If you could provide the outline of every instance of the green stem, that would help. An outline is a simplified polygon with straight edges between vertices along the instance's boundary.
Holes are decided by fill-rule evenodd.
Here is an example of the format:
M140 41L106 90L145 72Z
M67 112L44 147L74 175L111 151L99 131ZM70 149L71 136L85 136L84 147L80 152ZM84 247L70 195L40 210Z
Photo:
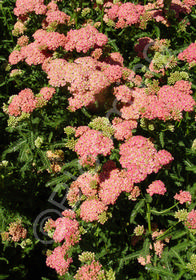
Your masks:
M176 204L175 204L171 207L162 211L151 210L152 215L153 214L158 214L156 215L161 214L162 214L166 213L177 206L179 203L178 201Z
M147 215L148 229L150 235L152 233L151 226L151 222L150 218L151 214L150 204L148 202L147 205Z
M9 32L10 36L12 40L13 43L14 41L12 33L11 27L12 26L8 23L7 18L4 12L4 8L2 7L1 11L2 9L2 14L7 27L7 29ZM11 15L10 12L9 10L9 15Z
M178 224L181 223L179 221L177 222L172 226L168 229L162 234L157 237L156 240L158 240L165 236L165 234L166 236L168 232Z

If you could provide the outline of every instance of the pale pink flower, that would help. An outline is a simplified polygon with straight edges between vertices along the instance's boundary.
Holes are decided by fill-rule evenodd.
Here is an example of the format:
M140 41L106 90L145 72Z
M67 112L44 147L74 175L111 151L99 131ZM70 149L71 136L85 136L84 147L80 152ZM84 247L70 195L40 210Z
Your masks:
M25 239L27 235L27 231L22 225L20 221L16 222L13 222L9 224L9 228L8 231L10 236L11 234L11 239L15 242L16 242L20 241L21 237L23 239Z
M74 279L79 280L92 280L105 279L104 272L104 270L102 270L102 266L98 261L92 260L93 261L89 264L85 264L79 268L75 276L74 275Z
M33 111L36 107L36 103L37 103L36 99L31 89L27 88L23 90L18 94L19 95L14 96L11 102L8 107L9 114L12 115L17 116L21 115L22 112L28 113L33 112Z
M81 160L82 165L94 165L94 164L96 160L97 156L101 154L105 156L111 154L111 150L114 148L113 143L113 141L109 138L104 136L101 131L94 130L90 130L86 131L78 140L75 146L75 151L78 155L80 160Z
M74 219L70 219L70 218L63 216L65 217L59 218L55 221L55 231L53 235L53 240L54 238L55 242L61 242L65 240L65 244L68 246L72 246L77 243L78 243L80 238L79 225L78 221Z
M151 263L151 256L149 255L147 255L146 258L145 258L141 256L138 258L137 259L140 264L144 266L147 264Z
M183 191L181 189L179 194L176 193L175 197L174 195L174 199L178 200L180 203L181 204L186 203L184 202L189 202L190 205L192 198L190 192L186 191Z
M116 96L117 100L125 103L130 103L132 98L132 90L128 87L125 85L121 85L117 87L114 87L114 92L112 93Z
M112 204L114 204L121 193L123 191L129 192L133 189L133 185L132 178L129 174L129 173L124 170L120 170L116 168L116 169L106 171L104 168L103 171L100 175L100 186L98 194L99 194L99 198L107 205Z
M32 43L31 43L28 45L21 48L21 53L24 61L25 58L25 62L29 65L33 65L32 64L36 65L41 64L49 57L52 55L50 53L45 51L46 50L40 50L40 46L36 41Z
M54 88L50 87L43 87L40 91L41 97L42 95L44 99L48 101L50 100L55 93L56 91Z
M186 226L188 226L188 228L192 229L196 229L196 210L193 209L192 211L188 213L187 219Z
M16 7L14 9L14 14L19 17L20 16L25 16L30 13L35 12L37 15L41 14L45 14L46 12L46 6L44 4L44 0L30 0L32 1L24 0L16 0Z
M67 41L64 46L67 51L73 51L74 49L78 52L81 52L86 53L89 49L97 47L101 47L105 45L106 44L108 40L107 36L103 34L98 32L98 31L95 27L88 25L84 27L83 27L78 30L70 30L67 34Z
M73 262L72 258L69 258L67 254L67 249L66 245L62 244L64 245L56 247L52 253L52 254L49 255L46 260L46 265L56 270L57 273L62 276L63 275L68 271L70 264L71 263Z
M167 190L166 189L164 184L161 180L157 180L153 182L149 185L147 190L146 190L148 194L149 192L150 196L153 196L155 194L164 195Z
M12 65L14 65L18 63L24 59L24 58L23 54L19 51L18 50L14 50L9 56L9 63Z
M137 128L137 121L133 120L126 120L124 121L120 118L114 118L112 122L113 123L113 127L115 130L114 137L118 140L122 140L129 139L132 135L132 130L136 128Z
M34 39L35 39L37 44L38 44L39 49L46 49L54 51L55 50L60 47L63 47L67 40L65 35L57 32L48 32L42 29L38 29L33 35Z
M52 9L49 9L46 14L46 18L45 21L50 25L52 23L61 24L65 24L70 21L70 16L69 16L65 13L61 11ZM48 4L47 8L52 6L50 6ZM57 7L58 9L58 6Z
M22 35L24 36L19 37L17 41L17 44L21 47L28 45L29 40L28 36Z
M128 171L131 175L133 180L133 182L138 183L142 181L146 178L148 174L150 174L154 172L156 173L162 166L168 163L168 161L164 161L164 157L162 162L161 162L153 143L148 139L142 136L137 135L139 136L133 136L128 140L120 146L120 161L121 165L123 168L127 168L127 173ZM167 152L170 156L171 159L171 154Z
M188 63L195 62L196 62L196 43L191 43L183 52L179 53L178 58L178 59L182 60L186 60Z
M17 36L25 34L24 33L27 29L25 25L22 21L18 20L14 25L14 29L12 31L13 36Z
M95 198L96 199L86 200L81 204L80 209L80 216L84 221L89 222L98 221L99 219L99 215L105 211L107 211L107 207L108 208L104 203L99 200Z
M76 181L77 185L80 189L83 195L84 195L88 198L96 195L97 193L98 175L96 174L91 174L90 172L86 172L84 173L78 177Z
M144 14L145 10L143 6L141 5L136 5L130 2L124 3L124 4L120 2L119 3L107 5L103 5L105 6L105 12L107 17L104 18L106 18L115 21L117 21L115 26L117 27L115 28L124 28L131 25L136 24L140 22L140 17Z
M156 240L158 241L154 242L154 246L155 254L161 258L161 254L162 255L165 244L160 240Z

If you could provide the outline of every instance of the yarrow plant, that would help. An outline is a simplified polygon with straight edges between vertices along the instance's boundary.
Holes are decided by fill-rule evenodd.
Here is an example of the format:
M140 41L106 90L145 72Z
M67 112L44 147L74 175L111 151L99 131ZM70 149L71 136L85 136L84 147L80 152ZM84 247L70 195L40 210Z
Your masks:
M6 70L9 74L1 86L11 85L14 90L7 89L7 96L3 98L2 114L7 121L5 135L12 133L14 141L3 151L2 162L0 166L2 190L13 184L17 189L16 201L19 191L24 195L24 200L32 209L30 221L35 238L35 248L44 244L44 260L48 269L47 275L37 275L37 278L52 279L100 280L135 279L193 279L196 273L195 264L196 202L194 197L196 187L192 174L196 173L195 162L195 127L196 114L195 77L196 55L195 18L196 0L142 1L108 1L16 0L12 12L16 19L9 33L15 43L7 58ZM7 231L1 230L2 243L5 247L10 241L26 243L27 231L20 221L10 223ZM3 164L7 158L11 161L8 166ZM44 187L50 187L52 192L48 199L48 189ZM48 202L58 209L48 208ZM27 204L23 209L28 217ZM43 215L49 213L47 217L40 221Z

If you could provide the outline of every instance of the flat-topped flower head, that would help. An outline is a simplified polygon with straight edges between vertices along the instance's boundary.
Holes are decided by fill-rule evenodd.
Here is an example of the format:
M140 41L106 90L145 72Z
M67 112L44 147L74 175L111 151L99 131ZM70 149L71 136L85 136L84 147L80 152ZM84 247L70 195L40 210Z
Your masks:
M157 180L153 182L148 186L148 187L146 191L147 191L147 194L148 192L150 196L153 196L155 194L164 195L166 192L167 191L164 184L161 180Z
M111 150L114 148L113 143L113 141L109 138L104 136L102 132L96 130L90 129L85 132L85 133L81 135L77 142L75 146L75 151L78 155L82 165L94 165L96 161L98 155L102 155L106 156L110 154L111 154Z
M72 258L69 258L67 254L67 248L65 244L61 245L63 246L59 246L54 249L52 253L48 256L47 257L46 261L46 265L56 270L57 273L62 276L63 275L68 271L70 264L71 263L73 262Z
M67 41L65 44L64 48L68 51L73 51L74 49L78 52L82 52L85 53L92 48L100 47L104 46L107 42L108 40L107 36L103 34L98 32L98 30L94 27L90 25L81 28L77 30L70 30L67 34Z
M142 181L146 178L148 174L155 172L156 173L162 166L167 164L173 159L170 153L167 152L167 156L165 159L164 157L162 162L155 148L153 143L148 139L142 136L133 136L120 146L120 162L122 167L127 169L127 171L132 175L133 182L138 183ZM160 151L165 151L164 149Z
M14 96L11 102L8 107L8 111L10 115L16 116L20 116L22 112L28 113L33 112L33 111L36 107L36 100L34 94L31 89L27 88L23 90L22 89L18 95Z
M192 198L190 192L186 191L184 191L180 190L179 194L176 193L175 197L174 195L174 199L178 200L180 203L181 204L186 203L184 202L188 202L190 205Z

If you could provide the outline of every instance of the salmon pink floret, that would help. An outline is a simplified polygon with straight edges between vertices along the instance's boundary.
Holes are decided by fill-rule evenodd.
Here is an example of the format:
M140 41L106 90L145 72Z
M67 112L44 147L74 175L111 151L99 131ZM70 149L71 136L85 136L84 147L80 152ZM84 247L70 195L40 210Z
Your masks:
M147 190L146 190L148 194L149 192L150 196L153 196L155 194L164 195L167 190L166 189L164 184L161 180L157 180L153 182L149 185Z
M81 52L86 53L89 49L97 47L97 46L100 47L104 46L107 42L108 40L107 36L103 34L98 32L98 31L95 27L88 25L87 26L82 28L78 30L70 30L67 34L67 41L64 46L67 51L73 51L74 49L78 52Z
M113 141L109 138L104 136L100 131L94 130L88 130L79 138L75 146L75 152L78 154L81 161L82 165L88 164L90 165L94 165L97 156L101 154L105 156L109 155L114 147L113 145Z
M36 108L36 104L37 102L33 93L31 89L27 88L23 90L18 94L19 95L14 96L9 106L8 105L8 110L10 115L19 116L23 112L27 113L34 112L32 111Z
M63 246L59 246L55 248L51 255L48 256L46 260L46 265L56 270L57 273L62 276L63 275L68 271L70 263L74 262L73 261L72 258L68 258L68 255L66 254L67 250L66 246L63 243Z
M188 213L186 225L188 226L188 228L192 229L196 229L196 210L193 209L192 211Z
M168 155L170 155L170 159L172 158L170 153L167 152L167 154L166 161L164 157L163 156L163 161L160 161L161 159L156 150L153 143L148 139L142 136L132 136L127 142L123 143L120 147L120 162L122 167L127 169L127 173L128 171L132 176L134 183L138 183L144 180L147 176L147 175L158 171L163 165L168 164Z
M79 224L77 220L68 218L68 217L63 216L65 217L59 218L55 221L55 226L56 228L54 233L53 238L55 241L56 242L60 242L65 240L66 245L69 246L73 246L74 244L79 242L80 235L79 230Z
M98 221L99 217L99 215L105 211L107 211L107 207L108 208L104 203L97 199L93 199L91 200L85 200L80 207L80 216L84 221L89 222Z
M174 199L178 200L180 203L181 204L186 203L184 202L189 202L190 205L192 198L190 192L186 191L183 191L181 189L179 194L176 193L175 197L174 195Z

